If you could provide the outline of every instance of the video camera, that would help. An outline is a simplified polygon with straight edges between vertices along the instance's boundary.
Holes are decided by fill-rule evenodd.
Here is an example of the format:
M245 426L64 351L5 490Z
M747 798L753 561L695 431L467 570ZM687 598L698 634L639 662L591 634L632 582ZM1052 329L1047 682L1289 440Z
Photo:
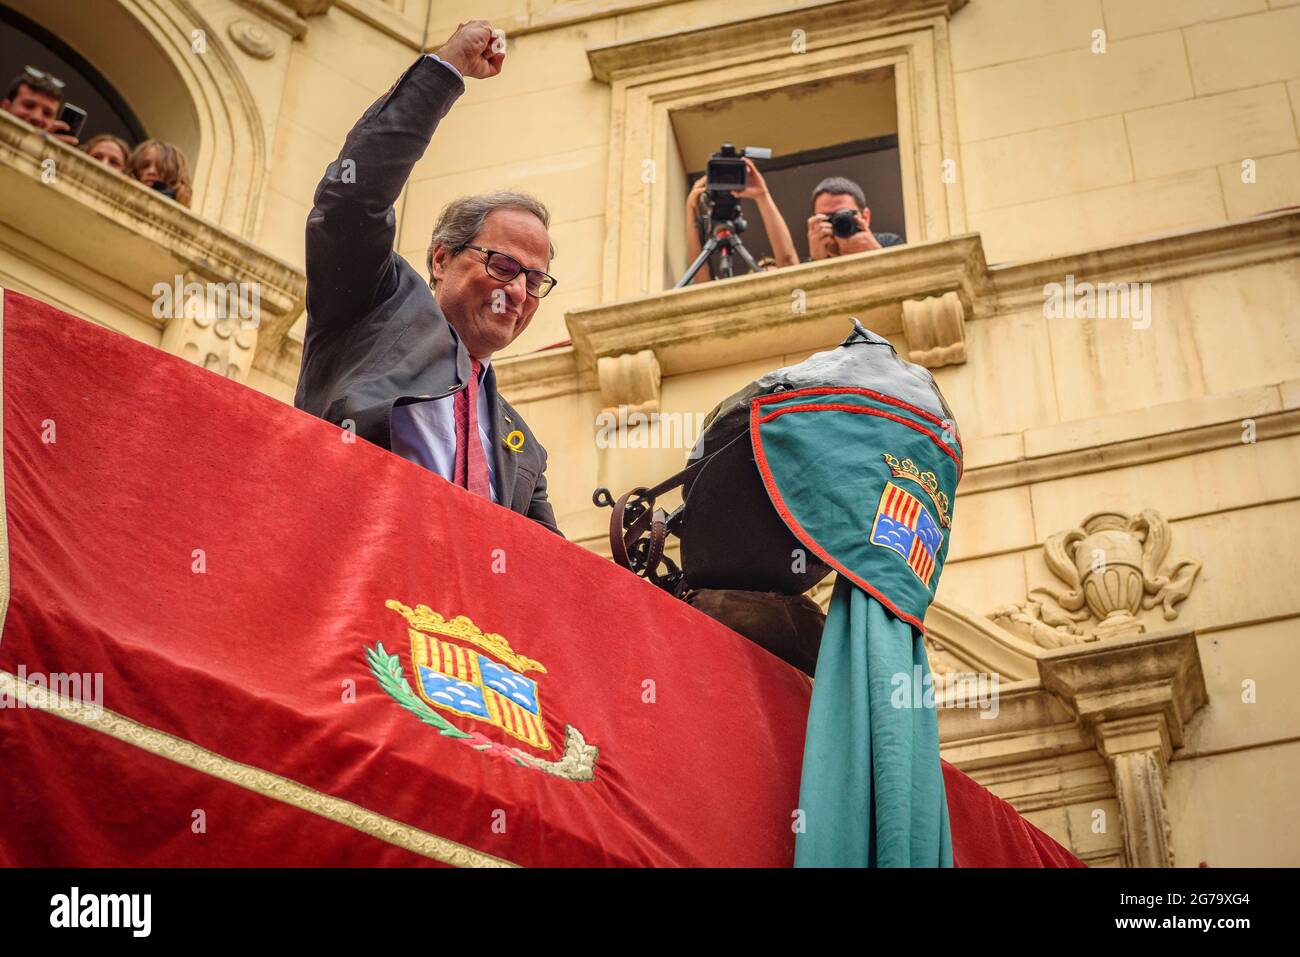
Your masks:
M743 190L748 184L748 167L744 161L745 157L764 159L771 158L772 152L770 148L746 147L738 151L731 143L724 143L719 151L713 153L706 167L706 195L711 223L731 222L738 233L746 228L740 213L740 202L731 192Z
M738 151L729 143L725 143L718 152L713 153L706 167L705 190L700 201L700 206L708 206L708 220L705 241L699 254L673 288L680 288L688 284L716 249L721 252L716 278L730 278L734 273L733 257L739 257L754 273L761 270L738 236L748 227L741 213L740 200L731 193L744 190L748 184L748 168L744 157L767 159L772 155L770 148L747 147Z

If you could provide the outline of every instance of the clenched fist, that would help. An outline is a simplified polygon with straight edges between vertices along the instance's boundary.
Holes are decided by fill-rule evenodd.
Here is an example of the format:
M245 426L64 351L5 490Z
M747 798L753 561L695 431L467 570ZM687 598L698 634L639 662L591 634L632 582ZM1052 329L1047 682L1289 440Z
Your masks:
M496 76L502 69L506 46L504 35L494 30L486 20L479 19L462 23L448 40L435 52L438 57L449 62L460 71L463 76L481 79Z

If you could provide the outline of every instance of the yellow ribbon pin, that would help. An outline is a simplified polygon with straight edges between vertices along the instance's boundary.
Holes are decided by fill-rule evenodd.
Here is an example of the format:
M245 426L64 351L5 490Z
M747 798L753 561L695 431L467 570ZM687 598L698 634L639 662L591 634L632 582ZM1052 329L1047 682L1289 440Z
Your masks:
M524 434L519 430L513 430L505 436L503 440L506 446L512 451L518 453L524 447L525 441Z

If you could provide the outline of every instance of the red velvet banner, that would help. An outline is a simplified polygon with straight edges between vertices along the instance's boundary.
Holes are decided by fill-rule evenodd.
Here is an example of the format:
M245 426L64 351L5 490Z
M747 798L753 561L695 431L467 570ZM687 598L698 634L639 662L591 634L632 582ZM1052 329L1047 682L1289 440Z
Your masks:
M3 301L3 475L10 593L0 646L0 807L0 861L10 865L373 865L446 864L789 866L809 687L807 678L723 627L610 563L327 423L168 355L8 291ZM946 768L952 817L958 863L1054 865L1073 858L960 773Z

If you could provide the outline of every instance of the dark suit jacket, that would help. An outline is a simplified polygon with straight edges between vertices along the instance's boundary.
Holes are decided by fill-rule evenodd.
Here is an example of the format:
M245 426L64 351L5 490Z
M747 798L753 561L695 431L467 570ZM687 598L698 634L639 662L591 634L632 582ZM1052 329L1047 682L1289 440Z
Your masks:
M393 250L397 224L394 204L442 118L464 90L464 84L444 65L423 56L360 118L318 186L306 229L307 329L295 406L341 426L350 420L358 436L391 450L390 415L394 405L447 397L468 385L470 357L438 305L425 279ZM484 379L491 411L497 501L559 533L546 492L546 452L517 412L499 394L491 365ZM502 439L517 428L525 437L519 452L509 450Z

